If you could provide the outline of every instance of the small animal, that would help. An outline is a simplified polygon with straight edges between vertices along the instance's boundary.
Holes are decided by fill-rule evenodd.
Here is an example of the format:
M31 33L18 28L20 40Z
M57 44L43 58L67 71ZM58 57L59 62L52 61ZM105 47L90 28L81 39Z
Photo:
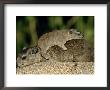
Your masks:
M42 56L44 56L47 60L49 57L46 53L47 50L52 46L57 45L65 50L67 49L64 45L68 40L75 39L82 39L83 37L83 36L79 31L78 33L75 29L72 29L68 30L55 30L51 32L43 34L39 39L38 41L38 45L41 49Z
M41 55L40 48L38 46L34 46L29 48L24 47L22 53L18 55L17 59L16 63L17 61L16 66L17 67L21 67L26 66L32 64L41 62L47 60Z
M73 40L69 40L64 44L68 51L74 55L74 61L78 61L81 62L85 61L86 62L90 61L94 61L94 53L93 55L94 51L92 47L91 48L88 42L84 39L71 39Z
M60 62L69 62L73 61L73 54L69 53L68 50L64 50L64 49L57 45L53 45L55 46L52 46L48 49L46 53L48 54L49 58L49 60L54 60Z
M93 51L89 49L90 47L88 49L87 43L86 45L87 42L83 39L71 39L73 40L69 40L64 44L67 49L68 50L65 50L61 47L57 45L52 46L48 49L46 53L47 53L50 59L50 60L54 60L62 62L86 62L93 61L93 57L94 57L92 53L93 53Z

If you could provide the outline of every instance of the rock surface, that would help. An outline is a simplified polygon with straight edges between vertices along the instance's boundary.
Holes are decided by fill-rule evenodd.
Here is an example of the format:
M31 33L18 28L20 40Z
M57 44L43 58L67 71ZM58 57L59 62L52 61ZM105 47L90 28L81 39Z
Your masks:
M69 75L74 74L94 74L94 62L57 62L53 61L55 62L47 61L45 62L37 63L27 66L21 68L17 68L16 71L16 73L20 75L27 74L71 74Z

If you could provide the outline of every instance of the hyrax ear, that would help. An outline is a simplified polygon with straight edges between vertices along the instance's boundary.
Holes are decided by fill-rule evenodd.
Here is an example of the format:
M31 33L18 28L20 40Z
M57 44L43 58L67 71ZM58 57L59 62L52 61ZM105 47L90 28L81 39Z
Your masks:
M28 48L27 47L23 47L23 48L22 52L25 53L27 52Z

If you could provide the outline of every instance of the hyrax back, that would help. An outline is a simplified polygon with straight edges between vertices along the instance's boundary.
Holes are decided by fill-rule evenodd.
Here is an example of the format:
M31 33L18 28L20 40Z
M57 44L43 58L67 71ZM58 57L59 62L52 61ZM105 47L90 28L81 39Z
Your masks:
M86 62L90 61L94 61L94 53L93 55L94 51L93 48L89 46L88 42L84 39L73 39L68 41L64 44L68 51L68 52L72 53L74 57L74 61L75 61L84 62L82 61Z
M53 60L61 62L66 62L73 61L73 55L71 54L66 50L65 50L61 47L57 45L56 45L49 47L49 48L46 53L49 57L49 60Z
M68 50L65 50L61 47L57 45L52 46L48 49L46 53L48 54L50 60L54 60L62 62L86 62L93 61L93 57L94 57L92 53L94 52L89 48L91 47L88 47L86 43L88 43L83 39L73 39L68 41L64 44L67 49Z

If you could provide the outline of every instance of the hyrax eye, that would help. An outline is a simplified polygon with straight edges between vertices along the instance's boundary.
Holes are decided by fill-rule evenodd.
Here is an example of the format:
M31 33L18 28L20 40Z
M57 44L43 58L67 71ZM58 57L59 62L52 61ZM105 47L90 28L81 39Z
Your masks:
M38 49L37 50L36 48L35 53L38 53Z
M34 54L38 53L38 48L33 48L32 50L32 54Z
M22 60L26 59L26 55L23 55L22 58Z

